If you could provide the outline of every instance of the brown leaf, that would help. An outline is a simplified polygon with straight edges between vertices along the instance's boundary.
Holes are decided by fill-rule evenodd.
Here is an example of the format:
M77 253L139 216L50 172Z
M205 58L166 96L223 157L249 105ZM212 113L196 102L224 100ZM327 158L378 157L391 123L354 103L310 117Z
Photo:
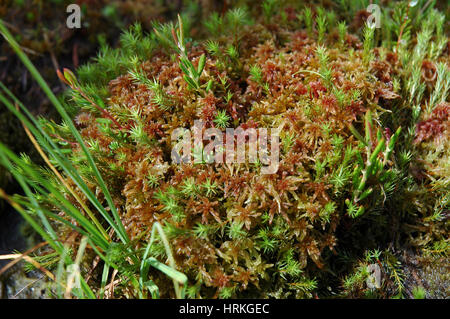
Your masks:
M401 96L396 93L388 89L384 88L378 88L376 92L376 98L381 97L384 99L389 99L387 100L399 98Z

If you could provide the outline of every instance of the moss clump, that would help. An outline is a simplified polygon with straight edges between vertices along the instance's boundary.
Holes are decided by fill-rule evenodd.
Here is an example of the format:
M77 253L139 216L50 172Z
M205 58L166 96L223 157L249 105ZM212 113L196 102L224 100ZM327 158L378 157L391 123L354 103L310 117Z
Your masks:
M94 156L108 185L127 232L137 248L148 240L153 223L161 222L173 249L178 268L189 276L188 296L193 297L253 297L376 296L367 292L368 262L380 263L392 286L401 282L395 257L386 251L383 257L371 255L359 263L365 251L389 245L422 247L438 240L448 249L447 227L448 193L448 94L450 79L447 37L443 29L443 15L431 8L427 8L421 26L409 18L418 12L404 4L392 9L394 18L384 17L390 28L378 31L368 24L361 27L357 20L363 15L359 11L348 32L344 21L337 26L340 12L330 13L323 8L284 5L281 1L265 1L261 8L232 8L223 15L214 14L204 22L208 33L194 41L186 41L190 24L182 22L160 25L147 37L138 24L121 37L122 50L103 49L97 62L78 70L79 82L67 70L62 78L71 88L74 120ZM262 163L208 164L206 156L196 163L176 164L171 158L173 146L172 133L179 128L192 128L195 120L202 120L206 128L279 129L280 142L279 165L274 174L262 174ZM72 140L65 125L50 124L57 136L54 140L66 143L72 159L92 189L98 189L78 145ZM165 297L169 296L170 280L153 273L153 277ZM162 241L150 251L159 260L166 258ZM204 154L207 140L194 146L197 156ZM400 290L391 288L379 294L384 297L395 296ZM418 32L416 42L410 37ZM386 34L381 42L380 31Z

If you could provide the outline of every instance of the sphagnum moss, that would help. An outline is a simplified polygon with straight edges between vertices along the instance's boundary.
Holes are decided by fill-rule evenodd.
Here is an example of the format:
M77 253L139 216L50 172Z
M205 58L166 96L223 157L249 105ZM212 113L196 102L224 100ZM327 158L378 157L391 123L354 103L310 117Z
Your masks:
M396 9L388 6L382 20L387 26L380 31L367 24L358 31L354 20L351 29L361 37L350 34L345 23L336 23L337 14L328 16L323 9L284 5L281 1L265 1L263 6L250 12L244 8L232 8L222 16L214 14L204 23L209 33L197 41L188 40L188 25L179 17L177 24L157 25L146 41L154 51L137 50L144 36L137 25L121 39L124 52L106 49L99 55L98 62L80 70L78 76L89 81L78 81L68 69L60 77L73 88L71 102L76 126L92 153L111 195L132 247L145 246L155 221L161 224L173 250L177 268L188 276L188 297L311 297L315 296L388 297L403 294L401 266L388 247L389 243L399 246L429 247L435 243L448 255L448 123L450 74L449 57L441 14L430 7L418 12L416 7L402 4ZM180 127L191 128L196 120L202 120L208 128L280 128L280 161L276 174L261 174L261 163L224 164L190 163L178 164L171 161L172 132ZM65 141L70 158L100 201L103 197L77 143L64 126L47 123L57 142ZM121 76L98 84L91 76L114 64L119 56ZM163 296L171 296L170 280L157 273L151 273ZM383 285L367 284L373 277L367 269L370 264L381 268ZM163 262L167 257L163 242L151 246L150 254ZM133 269L114 254L113 262L126 269ZM134 284L123 279L122 289L127 292ZM423 22L422 26L412 19L414 15ZM77 188L68 176L65 182ZM390 42L379 37L388 33ZM410 39L418 32L417 43Z

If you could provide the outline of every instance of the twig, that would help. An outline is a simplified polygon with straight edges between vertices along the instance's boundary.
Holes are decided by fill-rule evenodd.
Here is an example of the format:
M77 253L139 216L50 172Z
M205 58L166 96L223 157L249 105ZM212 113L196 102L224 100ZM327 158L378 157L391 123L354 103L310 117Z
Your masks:
M6 259L12 259L8 257L12 257L15 258L14 260L10 262L0 270L0 276L5 272L23 259L23 258L31 253L36 250L46 245L47 244L46 240L45 242L40 243L29 249L22 254L21 255L21 256L16 258L16 254L12 255L4 255L0 256L0 259L4 259L1 257L4 257Z

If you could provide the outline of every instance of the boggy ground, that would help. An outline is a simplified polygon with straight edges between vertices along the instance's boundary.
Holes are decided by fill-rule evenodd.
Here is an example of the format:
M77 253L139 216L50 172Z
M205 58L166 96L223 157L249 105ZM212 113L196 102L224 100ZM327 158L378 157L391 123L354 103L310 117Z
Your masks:
M395 42L371 51L369 35L330 29L330 33L324 33L320 10L313 9L316 22L311 26L306 18L299 29L295 8L288 7L278 15L268 16L254 24L237 12L227 17L227 24L215 34L212 20L213 42L187 44L187 59L198 67L204 53L204 68L197 78L185 78L186 73L179 65L169 29L159 29L164 47L137 61L124 51L119 69L109 70L116 56L106 54L98 63L78 70L82 91L87 83L97 85L109 113L116 123L98 125L99 113L80 96L74 95L80 107L74 119L85 139L89 141L111 189L128 233L137 247L154 221L167 222L166 230L176 253L177 262L190 278L189 296L255 296L261 286L272 297L289 297L334 296L360 297L365 296L391 297L399 293L411 297L413 289L406 284L425 286L429 297L445 295L445 277L428 276L434 269L424 267L423 278L433 278L434 282L416 280L409 260L420 260L419 267L429 259L446 263L446 257L424 256L428 252L446 253L448 236L445 225L448 216L445 198L446 159L448 105L435 88L438 82L448 71L448 48L444 47L437 55L413 40L404 51L416 49L411 60L394 53ZM260 177L257 165L228 169L205 165L179 167L168 164L171 146L168 137L173 128L192 124L193 119L202 119L210 126L268 127L283 124L280 172L271 178ZM382 141L398 138L402 141L389 152L385 150L377 157L384 164L362 184L364 162ZM370 264L381 264L386 289L374 293L368 289L366 268ZM154 275L164 293L170 295L165 277ZM128 49L138 34L123 36L121 44ZM414 118L411 100L423 108L420 117ZM399 251L412 248L416 252L403 258ZM280 276L278 286L270 282L271 275ZM351 29L357 33L360 26L356 17ZM107 76L100 80L92 75L99 71ZM163 251L156 247L152 254L163 257ZM423 91L418 93L414 86L423 82ZM402 125L404 135L392 135ZM79 149L71 143L75 161ZM426 111L425 100L435 101ZM437 46L439 37L431 39ZM354 16L363 18L363 11ZM89 94L97 94L90 87Z

